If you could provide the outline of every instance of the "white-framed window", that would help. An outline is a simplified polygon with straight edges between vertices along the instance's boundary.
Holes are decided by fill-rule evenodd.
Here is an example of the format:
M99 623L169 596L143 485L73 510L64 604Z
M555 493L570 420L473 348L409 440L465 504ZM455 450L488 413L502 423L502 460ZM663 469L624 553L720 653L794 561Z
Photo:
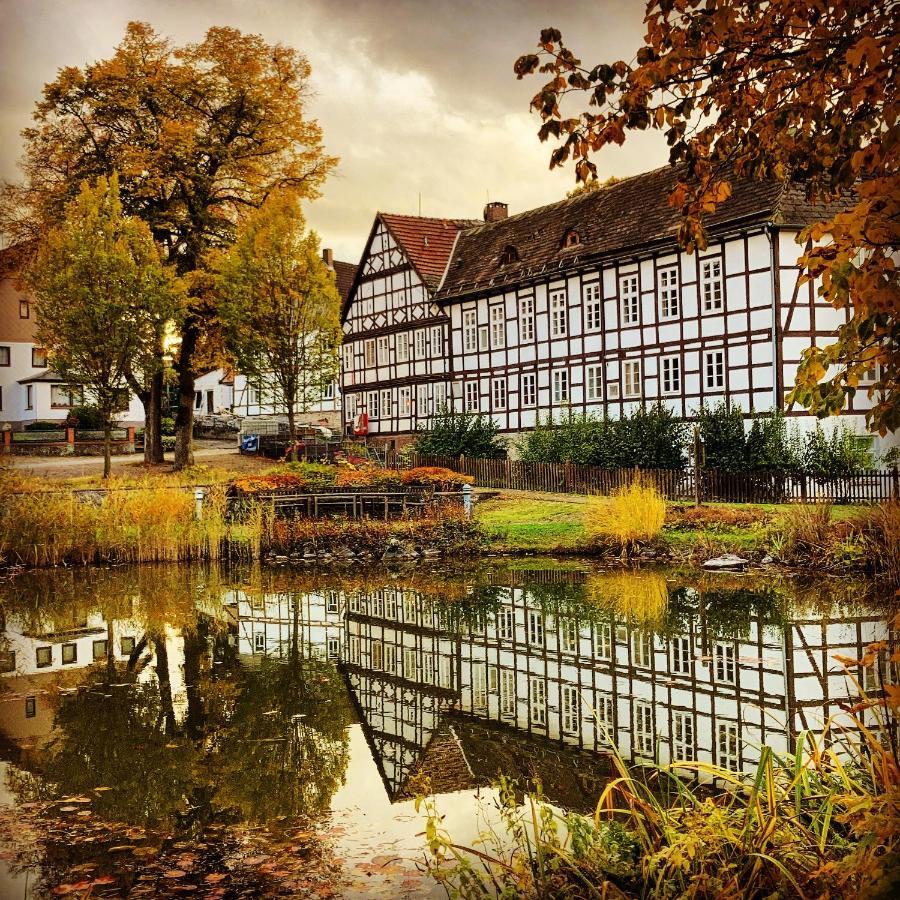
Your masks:
M717 762L718 766L729 771L736 772L740 770L740 742L737 722L718 722L717 727Z
M561 727L564 734L574 735L579 733L579 709L580 703L577 686L571 685L563 685L561 691Z
M384 671L391 674L396 674L397 670L397 647L395 643L385 642L384 647Z
M380 397L381 417L384 419L390 419L393 415L393 410L392 393L390 389L383 389L380 393Z
M326 611L332 613L336 613L339 611L340 601L340 594L336 591L329 591L326 596Z
M691 641L689 636L680 635L674 637L671 641L671 665L673 673L682 674L690 674L693 657Z
M521 395L520 402L523 407L536 406L536 374L532 373L526 373L521 376Z
M602 400L603 364L593 364L585 366L585 395L587 401L598 401Z
M348 374L353 372L354 366L354 346L351 344L345 344L342 348L342 359L344 372Z
M9 367L11 364L11 348L8 346L0 346L0 367Z
M534 725L545 726L547 721L546 716L547 707L546 700L546 682L542 676L532 676L530 679L530 720Z
M490 334L488 325L480 325L478 331L478 348L481 353L488 350L490 346Z
M426 684L436 684L436 674L435 659L434 655L429 653L422 656L422 681Z
M717 257L701 261L701 293L704 312L718 311L723 309L723 296L722 265L721 258Z
M327 655L330 660L337 660L340 656L340 640L336 637L329 637L327 640Z
M665 319L676 318L680 312L680 307L678 277L678 267L674 265L659 269L657 274L660 309L660 318Z
M51 408L69 408L77 405L81 402L82 392L80 388L74 387L67 385L52 384L50 390Z
M364 358L366 367L374 367L376 364L376 348L374 339L369 339L364 342Z
M672 725L671 757L673 761L691 761L695 759L694 718L692 713L684 711L673 712Z
M567 335L568 331L568 308L566 290L562 290L550 292L550 315L551 337L563 337Z
M367 413L370 419L376 419L380 418L379 395L377 391L373 391L367 393Z
M266 636L264 631L259 631L254 633L254 652L265 652L266 646Z
M388 365L390 357L389 351L390 345L390 340L388 336L381 336L376 339L376 350L377 364L380 366Z
M337 392L337 384L334 382L330 382L324 386L322 393L322 399L325 401L333 401Z
M508 718L515 717L516 713L516 704L517 696L516 692L515 675L513 671L506 669L501 669L500 674L499 682L500 716Z
M490 344L492 348L496 349L505 347L506 326L505 319L505 307L501 304L491 305L489 314L490 324Z
M477 311L474 309L469 310L464 310L462 315L463 323L463 345L465 351L473 352L478 349Z
M422 360L426 357L427 351L427 344L426 339L427 331L423 328L415 329L414 336L415 356L417 360Z
M715 680L722 683L736 684L736 658L735 647L733 643L716 642L713 649L714 670Z
M203 391L195 391L194 400L194 409L199 411L202 407L203 401Z
M433 410L437 412L445 408L447 404L447 385L444 383L437 383L432 386L432 396Z
M569 401L569 375L568 370L562 369L553 371L553 397L554 403L565 403Z
M651 668L653 660L653 633L644 629L636 629L632 631L632 657L633 663L636 667L647 668Z
M624 396L630 398L640 397L642 392L642 385L641 364L641 360L626 360L623 364L623 370Z
M412 389L408 386L399 388L399 415L402 417L412 415Z
M507 388L506 377L492 379L492 386L493 410L505 410L507 405Z
M640 299L638 274L621 276L619 282L622 325L638 324L640 317Z
M409 336L407 332L400 332L395 335L395 358L398 363L408 362L410 358L410 351Z
M403 653L403 676L409 680L415 680L417 675L417 661L415 648L404 648Z
M668 356L662 358L661 362L662 366L662 389L663 393L668 394L680 393L681 389L681 360L679 356Z
M705 385L706 389L720 389L724 387L725 381L724 350L714 350L706 352L704 357Z
M438 664L438 686L450 689L453 685L453 661L451 657L443 654L439 659Z
M371 662L371 668L376 671L383 671L383 652L384 648L381 640L371 642L370 664Z
M357 412L357 396L354 394L348 394L343 399L344 418L346 422L351 422L356 418Z
M534 310L534 306L535 302L533 297L527 297L519 299L518 306L519 342L524 343L533 341L535 336L534 323L535 319Z
M654 713L652 705L645 701L634 701L634 751L636 755L653 759L655 742Z
M472 663L472 696L473 710L483 712L487 710L487 681L486 664L481 661L476 661Z
M479 412L479 383L476 381L469 381L465 383L465 412Z
M512 640L514 636L514 614L512 609L504 608L497 611L496 618L497 635L500 640Z
M528 616L528 640L530 645L540 646L544 646L544 614L538 611L529 611Z
M430 415L432 411L429 401L428 384L418 384L416 390L416 415L421 418Z
M598 725L602 726L601 735L607 737L614 724L614 714L613 697L609 694L605 692L597 692L595 695L594 716Z
M608 622L599 622L595 624L594 633L595 638L594 655L597 659L608 660L612 658L612 625Z
M583 293L583 302L585 313L585 331L597 331L601 330L602 324L602 304L600 284L599 281L584 286Z
M432 358L440 357L443 353L443 327L439 325L437 326L432 326L430 330L431 349L431 354Z

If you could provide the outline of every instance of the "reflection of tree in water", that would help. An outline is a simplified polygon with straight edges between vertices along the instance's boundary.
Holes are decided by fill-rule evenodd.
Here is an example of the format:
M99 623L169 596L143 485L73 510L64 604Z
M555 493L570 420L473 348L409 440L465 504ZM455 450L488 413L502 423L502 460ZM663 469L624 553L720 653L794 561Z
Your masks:
M259 669L245 673L229 720L215 735L215 748L207 763L217 782L214 802L224 810L234 810L246 821L259 822L302 814L314 815L328 811L332 795L342 783L348 760L349 707L346 691L334 665L318 659L302 659L296 656L286 662L264 660Z
M78 692L62 697L56 710L54 736L44 755L43 775L60 796L91 794L94 812L105 819L169 827L226 818L261 823L281 817L327 812L333 793L342 782L348 759L349 706L343 683L333 663L302 657L297 646L299 623L296 601L292 647L288 662L264 661L259 669L245 671L233 665L217 667L215 675L205 673L201 657L208 652L208 623L200 616L192 630L182 634L184 671L188 679L186 715L177 716L172 693L172 645L159 630L145 636L126 667L115 665L110 644L106 664L89 670ZM141 649L153 651L155 678L138 677L134 669Z

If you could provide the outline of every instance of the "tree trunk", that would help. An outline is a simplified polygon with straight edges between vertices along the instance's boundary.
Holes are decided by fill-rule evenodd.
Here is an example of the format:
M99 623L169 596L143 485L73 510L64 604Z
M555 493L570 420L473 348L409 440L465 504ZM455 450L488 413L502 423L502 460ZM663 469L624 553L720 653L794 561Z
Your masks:
M144 457L145 463L152 464L164 462L164 458L161 428L161 423L163 380L163 373L161 369L153 375L150 386L150 390L145 395L147 399L144 403L145 417L145 434Z
M199 337L199 323L194 319L185 323L182 333L182 342L177 366L178 378L178 406L176 416L176 438L174 464L174 471L180 471L193 464L193 437L194 384L193 359Z
M108 479L111 474L111 423L106 419L103 430L104 434L104 456L103 479Z
M289 402L287 406L289 437L289 451L288 460L296 462L298 458L296 445L297 441L296 416L293 403Z

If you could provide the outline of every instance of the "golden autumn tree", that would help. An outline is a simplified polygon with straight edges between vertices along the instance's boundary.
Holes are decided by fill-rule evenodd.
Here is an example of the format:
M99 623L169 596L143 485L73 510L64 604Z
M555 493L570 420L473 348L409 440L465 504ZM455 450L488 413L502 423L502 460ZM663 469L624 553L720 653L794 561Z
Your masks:
M266 380L274 406L287 415L291 453L296 455L297 416L322 400L326 388L337 380L339 368L338 350L342 336L340 320L341 298L336 286L335 275L321 258L317 233L308 230L299 200L291 191L273 193L258 210L254 210L242 225L235 242L217 263L219 304L226 345L245 375Z
M217 341L215 295L207 268L210 251L231 244L242 212L258 207L273 190L286 187L305 197L314 197L336 160L324 153L320 126L303 112L311 66L297 51L227 27L210 28L201 42L176 47L145 23L132 22L112 57L85 67L63 67L35 106L34 125L24 131L23 183L5 185L0 200L0 225L12 238L39 243L86 180L118 172L123 210L144 220L165 256L189 285L191 300L182 319L175 365L178 382L176 469L190 464L194 385L199 356ZM157 376L150 387L154 399L147 412L158 419L163 377Z
M578 182L593 181L598 170L591 156L607 144L622 144L631 130L660 129L666 136L672 164L682 164L685 173L668 200L684 214L679 239L688 252L705 246L704 217L730 196L732 178L774 178L804 184L810 200L843 200L842 209L802 233L801 279L815 279L821 296L849 314L830 345L807 350L788 399L822 415L838 413L866 376L874 375L869 426L883 434L900 426L898 378L900 371L900 288L897 271L900 196L897 86L900 81L900 2L863 0L651 0L645 11L646 38L630 62L623 59L599 64L583 64L554 27L541 32L538 53L523 55L514 66L519 79L537 71L548 78L531 102L543 120L538 136L560 142L551 155L551 168L572 160Z

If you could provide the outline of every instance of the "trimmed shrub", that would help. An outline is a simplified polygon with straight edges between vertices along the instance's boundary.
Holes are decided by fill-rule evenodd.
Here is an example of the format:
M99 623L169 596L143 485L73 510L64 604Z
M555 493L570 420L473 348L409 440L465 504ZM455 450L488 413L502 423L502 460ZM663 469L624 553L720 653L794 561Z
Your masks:
M489 416L457 413L444 408L433 419L430 424L418 433L415 442L415 450L420 454L455 457L464 455L470 457L500 459L507 457L507 449L505 440L499 436L499 429Z

